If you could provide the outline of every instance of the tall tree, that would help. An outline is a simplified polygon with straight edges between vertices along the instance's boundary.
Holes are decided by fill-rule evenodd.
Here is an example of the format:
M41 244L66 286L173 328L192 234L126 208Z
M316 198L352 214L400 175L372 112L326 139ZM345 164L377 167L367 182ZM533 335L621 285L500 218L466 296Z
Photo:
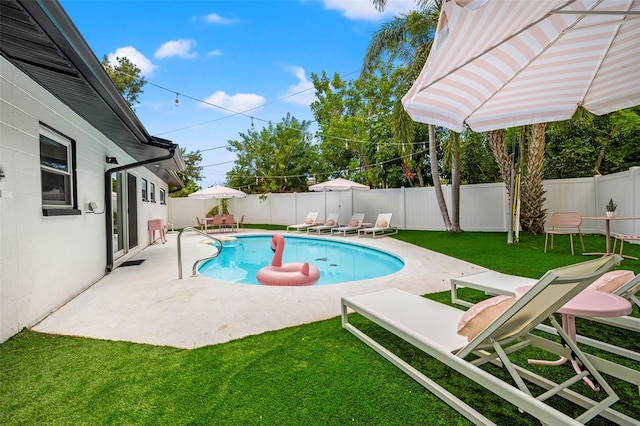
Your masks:
M415 125L404 109L401 104L402 95L408 91L412 84L417 78L427 59L433 43L433 37L437 26L440 9L440 5L434 2L426 1L418 1L418 10L403 14L384 24L374 35L367 50L363 63L363 73L368 70L384 57L388 56L403 63L403 84L399 85L396 104L394 110L394 129L396 139L406 146L413 146L415 135ZM451 164L453 201L456 205L452 207L453 221L450 217L440 184L439 171L439 162L435 156L436 150L435 129L429 124L429 149L431 173L438 203L445 226L448 231L455 232L461 232L459 220L460 162L459 140L457 136L451 135L449 139L456 142L449 145L454 150L451 157ZM386 6L386 0L372 0L375 6L381 10Z
M111 64L107 56L108 55L104 55L101 63L104 68L119 90L122 94L126 102L132 107L137 103L139 103L138 99L139 95L143 93L143 87L147 82L145 78L141 75L141 70L132 62L126 57L116 57L117 64Z
M237 154L235 164L232 170L227 173L227 180L230 186L240 188L249 193L291 192L296 191L300 192L309 190L307 183L312 165L317 161L317 147L311 143L310 122L306 121L299 121L288 113L280 123L274 124L270 121L267 126L259 130L250 130L246 133L240 133L240 139L228 141L229 145L228 150Z
M180 148L181 154L186 166L185 170L182 172L178 172L178 175L184 183L184 187L177 191L169 193L170 197L185 197L192 193L202 189L198 184L204 177L202 174L203 167L199 166L202 159L201 152L197 151L186 153L185 148Z
M316 92L317 100L310 104L320 131L315 135L319 141L320 154L323 161L316 164L312 170L315 177L322 180L340 176L368 184L372 187L396 187L410 184L409 177L404 174L402 166L402 151L394 141L391 126L391 112L395 99L395 86L398 81L398 74L388 62L382 62L377 65L372 73L365 73L355 80L345 82L337 73L330 79L324 72L319 76L312 72L311 76Z

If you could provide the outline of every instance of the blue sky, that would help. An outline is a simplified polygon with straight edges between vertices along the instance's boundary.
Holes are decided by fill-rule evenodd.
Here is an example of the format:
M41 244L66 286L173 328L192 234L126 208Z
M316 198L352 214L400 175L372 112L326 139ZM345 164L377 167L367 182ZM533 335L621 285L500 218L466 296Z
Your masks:
M325 71L331 77L336 71L345 79L357 78L370 37L383 23L414 6L412 1L389 0L385 14L378 13L369 0L269 0L202 1L154 0L120 1L60 0L63 6L98 58L126 56L139 67L148 82L134 110L150 134L171 140L190 151L201 150L205 179L200 183L202 187L226 183L226 172L232 168L235 155L223 148L229 139L239 139L239 133L247 133L253 123L257 131L269 122L278 123L288 112L300 120L314 120L308 105L315 99L310 74ZM179 102L175 106L176 92Z

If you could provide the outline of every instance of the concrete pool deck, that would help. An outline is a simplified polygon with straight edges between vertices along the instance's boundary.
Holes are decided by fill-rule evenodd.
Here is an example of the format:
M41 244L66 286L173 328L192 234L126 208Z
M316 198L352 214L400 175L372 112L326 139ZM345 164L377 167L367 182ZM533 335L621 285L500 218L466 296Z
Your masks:
M188 349L226 342L247 336L330 318L340 315L340 300L342 296L358 294L394 287L416 294L426 294L450 289L450 278L487 269L388 237L378 239L334 236L325 237L374 247L396 254L404 260L405 266L401 271L385 277L349 283L306 287L276 287L229 283L200 276L191 277L191 268L195 261L212 253L211 246L200 242L206 238L194 232L185 232L181 237L183 279L178 279L177 242L178 232L169 232L166 244L156 243L142 250L132 260L145 260L140 265L119 267L31 328L39 332L178 347ZM239 235L248 235L262 231L246 230Z

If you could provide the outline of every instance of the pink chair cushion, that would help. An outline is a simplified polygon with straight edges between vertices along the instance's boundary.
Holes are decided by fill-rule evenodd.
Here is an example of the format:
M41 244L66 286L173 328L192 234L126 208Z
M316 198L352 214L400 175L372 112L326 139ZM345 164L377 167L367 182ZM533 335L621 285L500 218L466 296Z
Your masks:
M312 218L308 218L305 220L305 224L313 224L314 222Z
M332 219L328 219L325 224L328 226L332 226L335 225L335 221Z
M349 226L353 227L357 227L359 224L358 220L354 219L351 219L349 222Z
M386 220L380 220L376 225L376 227L381 228L385 228L389 225L388 224Z
M616 271L611 271L604 274L599 278L591 284L589 285L588 289L601 291L611 293L615 292L619 288L623 285L630 281L634 276L633 271L627 270L614 270Z
M457 330L458 334L467 337L468 342L472 340L483 330L501 314L509 308L515 302L515 297L503 295L496 296L478 303L469 308L462 316L459 321Z

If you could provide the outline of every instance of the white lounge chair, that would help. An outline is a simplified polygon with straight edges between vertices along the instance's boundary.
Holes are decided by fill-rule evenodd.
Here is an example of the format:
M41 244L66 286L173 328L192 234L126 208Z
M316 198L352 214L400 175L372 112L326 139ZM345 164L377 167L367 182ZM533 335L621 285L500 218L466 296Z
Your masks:
M287 232L301 232L312 226L319 224L316 222L319 212L309 212L306 218L303 223L291 225L287 225Z
M324 232L328 232L330 233L332 229L339 227L339 213L330 213L324 223L320 225L310 226L312 227L307 228L307 234L314 232L320 234Z
M391 225L392 213L383 213L379 214L375 222L372 227L364 227L358 230L358 237L370 235L374 238L387 235L397 234L398 228Z
M395 354L349 321L349 311L354 311L394 334L522 410L537 418L544 424L581 424L599 415L620 424L637 424L636 420L611 408L619 398L600 373L610 374L633 383L640 383L640 372L584 353L569 337L555 319L554 312L584 289L597 278L621 260L618 255L589 261L549 271L526 293L508 306L474 336L465 337L457 333L457 326L464 312L437 302L393 288L366 294L341 297L342 326L463 415L476 424L494 424L491 420L430 377ZM583 372L561 383L555 383L511 362L508 355L528 346L534 346L561 356L573 356L583 365ZM562 396L586 409L575 420L545 403L545 400L555 395ZM568 387L587 375L591 375L601 387L597 402L575 387L569 391ZM544 320L549 320L568 347L529 333ZM511 377L517 386L504 381L480 366L489 362L500 365ZM533 397L524 380L549 390Z
M459 298L458 290L464 287L482 291L490 295L503 295L514 296L516 288L534 284L537 280L529 278L500 273L495 271L487 271L451 278L451 303L469 307L472 303ZM625 298L634 303L640 308L640 299L635 295L640 289L640 274L634 277L632 271L615 270L606 273L589 286L593 290L606 291ZM578 335L576 340L581 343L617 354L640 362L640 354L597 340ZM584 317L591 320L632 331L640 332L640 318L629 316L606 318ZM555 333L549 326L540 325L539 329L549 332Z
M331 230L331 235L338 234L342 234L344 237L348 234L355 233L363 227L363 223L365 215L364 213L354 213L346 226L342 226Z

